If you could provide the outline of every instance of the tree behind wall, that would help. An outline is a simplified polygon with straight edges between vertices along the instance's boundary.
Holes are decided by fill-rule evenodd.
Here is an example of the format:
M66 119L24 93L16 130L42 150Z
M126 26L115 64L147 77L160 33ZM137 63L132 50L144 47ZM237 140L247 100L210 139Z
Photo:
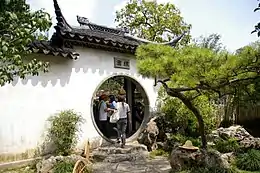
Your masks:
M158 42L169 41L173 36L177 36L181 35L184 31L188 31L191 29L191 25L187 24L183 19L178 8L174 4L170 3L161 4L157 4L156 1L134 0L129 0L125 7L120 10L116 12L116 17L115 21L119 27L126 27L130 32L132 34L145 39ZM180 42L181 45L186 45L190 40L191 36L187 33Z
M35 12L30 11L29 5L23 0L1 0L0 3L0 86L2 86L6 83L10 83L15 77L19 77L24 78L28 75L38 75L39 71L47 72L48 64L34 59L27 59L28 55L30 52L27 48L28 44L33 41L36 37L36 32L42 32L48 30L51 25L50 15L42 10L34 11ZM43 38L41 37L37 37L38 39Z

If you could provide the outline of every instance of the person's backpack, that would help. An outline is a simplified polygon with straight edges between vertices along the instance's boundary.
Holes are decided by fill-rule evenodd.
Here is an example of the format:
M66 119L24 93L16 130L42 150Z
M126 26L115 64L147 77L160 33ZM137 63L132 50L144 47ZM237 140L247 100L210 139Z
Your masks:
M120 117L118 109L118 104L116 104L116 108L112 114L110 116L110 121L109 119L110 123L117 123L117 121L118 121Z

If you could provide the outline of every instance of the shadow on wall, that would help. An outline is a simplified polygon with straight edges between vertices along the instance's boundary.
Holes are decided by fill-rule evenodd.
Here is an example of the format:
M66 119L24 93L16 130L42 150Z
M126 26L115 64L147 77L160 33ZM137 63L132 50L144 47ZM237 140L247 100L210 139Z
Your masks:
M87 58L82 58L76 61L66 58L58 56L34 55L36 56L33 57L46 62L50 62L50 65L49 72L45 73L41 73L37 76L28 76L20 81L23 85L27 85L29 81L29 84L30 82L32 86L42 85L40 86L45 87L50 84L53 86L59 85L63 87L69 84L72 72L73 73L82 73L97 74L98 76L102 76L111 75L117 73L126 73L130 74L129 70L121 69L115 69L113 65L114 64L107 64L99 65L90 61L87 60ZM19 78L17 77L11 82L12 86L16 86L19 82ZM108 60L107 63L111 63ZM134 71L132 70L131 70L132 73ZM135 69L134 72L136 71ZM141 75L136 75L139 76Z
M57 85L58 81L62 87L69 83L73 65L73 63L71 63L73 60L62 57L56 56L36 55L32 58L35 58L42 61L50 63L49 72L46 73L40 72L38 76L28 76L24 79L20 80L23 85L27 85L29 81L33 85L31 86L36 86L40 84L42 87L46 87L50 82L52 86L53 86ZM11 86L16 86L19 81L19 77L15 78L11 84L13 85Z

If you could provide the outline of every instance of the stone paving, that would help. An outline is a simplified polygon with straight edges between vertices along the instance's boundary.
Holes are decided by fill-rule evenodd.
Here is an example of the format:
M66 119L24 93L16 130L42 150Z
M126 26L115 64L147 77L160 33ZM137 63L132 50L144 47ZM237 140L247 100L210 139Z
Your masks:
M98 149L93 152L93 158L95 161L93 167L93 173L148 173L146 172L153 173L168 173L171 169L170 165L166 157L156 157L153 159L149 159L148 157L148 153L145 146L139 145L129 145L125 147L127 148L121 149L122 148L116 146L104 147Z
M117 163L95 163L93 166L93 173L149 173L169 173L170 169L171 170L168 160L165 158L159 158L159 157L152 160L148 160L144 162L138 162L125 161Z

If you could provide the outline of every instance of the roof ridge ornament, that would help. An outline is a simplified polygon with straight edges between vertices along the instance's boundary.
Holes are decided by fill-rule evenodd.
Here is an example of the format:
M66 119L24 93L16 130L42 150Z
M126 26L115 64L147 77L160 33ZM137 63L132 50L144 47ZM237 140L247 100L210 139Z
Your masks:
M168 45L174 47L176 46L178 42L182 39L187 32L188 31L184 31L181 35L175 38L174 38L168 42L161 43L150 41L146 39L143 39L132 35L128 33L124 33L124 37L132 39L143 43L150 44L166 45Z
M57 0L53 0L54 7L56 16L57 24L57 26L61 27L65 27L66 29L70 29L71 31L71 26L68 24L65 18L62 13L58 3Z
M82 17L77 15L77 20L80 25L80 26L85 25L89 25L90 23L89 19L85 17Z
M77 20L81 27L82 26L88 26L91 30L98 31L106 32L118 35L124 35L124 33L128 33L129 31L128 32L127 28L114 28L100 25L90 22L88 18L79 16L78 14L77 17L76 15L77 19Z

